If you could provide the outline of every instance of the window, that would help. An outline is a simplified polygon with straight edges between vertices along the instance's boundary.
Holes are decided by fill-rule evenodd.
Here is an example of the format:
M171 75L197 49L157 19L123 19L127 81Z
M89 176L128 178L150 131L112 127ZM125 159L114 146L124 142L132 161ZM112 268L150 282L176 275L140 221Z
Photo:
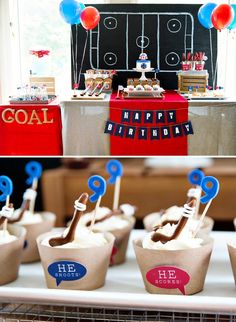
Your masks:
M23 83L27 83L29 78L30 70L34 70L35 66L34 62L39 63L43 60L32 55L28 52L31 50L50 50L50 55L44 57L46 69L46 73L56 77L56 82L57 92L60 92L70 88L70 72L71 68L70 57L70 26L63 21L59 13L59 4L61 0L18 0L19 12L19 22L20 40L19 44L20 48L21 64L21 75Z

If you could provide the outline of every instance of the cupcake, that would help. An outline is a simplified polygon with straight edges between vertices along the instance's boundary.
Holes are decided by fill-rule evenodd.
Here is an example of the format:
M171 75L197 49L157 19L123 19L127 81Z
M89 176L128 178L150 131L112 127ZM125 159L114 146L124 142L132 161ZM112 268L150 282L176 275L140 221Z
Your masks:
M135 252L138 263L143 279L146 290L151 293L181 295L179 294L190 295L200 292L203 288L212 250L213 244L213 240L205 235L197 236L193 233L194 228L188 222L195 213L196 202L196 198L192 198L183 208L181 217L176 225L168 223L161 227L156 228L156 230L147 234L143 239L138 239L133 242Z
M34 262L39 260L39 255L36 240L38 236L44 233L50 231L54 227L56 218L54 214L50 212L46 212L34 213L34 210L31 205L34 203L37 193L34 188L29 188L31 189L27 189L23 196L23 201L21 207L14 212L13 217L8 221L11 223L17 223L17 225L24 227L26 230L26 238L24 246L22 261L23 263L27 263Z
M232 271L233 273L235 284L236 286L236 243L230 242L232 243L228 243L227 246L230 259Z
M144 86L144 90L147 91L153 91L153 87L147 84L145 85Z
M22 227L15 225L7 225L6 221L13 210L12 204L4 207L0 213L0 254L1 252L0 261L0 286L11 282L17 279L23 250L24 241L26 233L26 230Z
M182 214L183 208L184 207L179 207L175 205L165 210L161 210L160 212L155 212L148 215L143 219L143 223L146 230L148 231L152 231L154 227L162 226L168 223L173 224L177 224ZM214 220L211 218L206 216L201 224L200 228L202 233L207 234L208 234L212 231L214 224ZM200 197L200 192L201 190L197 188L192 188L188 190L187 196L188 198L195 197L198 201ZM189 220L190 223L191 221L191 226L193 227L198 225L199 216L195 214L194 217ZM198 212L198 209L196 209L196 212Z
M134 90L134 86L133 85L129 85L128 84L127 89L129 92L133 92Z
M65 229L61 235L50 233L44 234L38 237L37 242L46 281L48 288L79 290L93 290L102 287L104 284L107 271L114 242L114 236L109 233L99 233L91 231L85 227L77 226L83 213L86 209L86 205L88 200L88 194L83 193L75 203L75 212L69 228Z
M113 211L106 207L101 207L97 209L93 230L97 232L108 232L112 233L115 237L115 241L113 249L111 258L110 265L116 265L125 262L127 249L130 233L134 226L135 222L134 213L135 215L136 207L129 204L120 205L119 209ZM81 219L78 226L80 227L90 227L92 219L94 215L94 211L84 215Z
M143 91L144 89L144 87L140 84L138 85L137 85L135 89L137 90L135 91Z

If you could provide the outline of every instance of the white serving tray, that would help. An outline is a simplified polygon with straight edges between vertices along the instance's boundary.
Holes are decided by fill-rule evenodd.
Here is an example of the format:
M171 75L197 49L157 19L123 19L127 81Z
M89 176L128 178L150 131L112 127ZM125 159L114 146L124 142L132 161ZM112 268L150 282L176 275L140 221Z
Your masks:
M227 250L226 242L232 240L236 240L236 232L215 232L211 234L215 241L215 245L211 261L206 280L204 291L192 296L155 295L147 293L144 288L140 272L138 268L133 250L131 240L143 235L145 231L137 230L131 234L127 263L119 266L109 268L106 284L105 286L95 291L81 291L51 290L47 289L44 280L42 268L40 263L22 265L20 271L20 277L14 282L5 286L0 287L0 302L10 302L25 303L75 305L95 307L101 307L126 308L133 309L138 308L148 310L166 310L194 312L217 313L236 313L236 291Z

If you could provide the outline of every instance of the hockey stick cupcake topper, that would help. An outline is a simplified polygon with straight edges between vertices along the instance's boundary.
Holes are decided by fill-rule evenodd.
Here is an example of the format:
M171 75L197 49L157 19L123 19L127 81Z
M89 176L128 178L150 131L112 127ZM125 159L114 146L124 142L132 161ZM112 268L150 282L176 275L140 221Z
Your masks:
M107 172L109 173L111 177L108 180L108 184L115 184L114 196L113 203L113 210L114 210L118 209L119 205L120 188L121 178L123 174L123 167L121 163L117 160L111 160L107 163L106 168Z

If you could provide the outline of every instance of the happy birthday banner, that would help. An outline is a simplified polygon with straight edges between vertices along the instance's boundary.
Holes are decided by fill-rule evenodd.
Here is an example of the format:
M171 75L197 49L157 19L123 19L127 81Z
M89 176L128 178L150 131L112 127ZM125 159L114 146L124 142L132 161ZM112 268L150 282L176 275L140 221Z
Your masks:
M189 135L194 133L191 121L186 122L178 124L172 124L176 122L177 112L176 110L166 111L147 111L127 110L123 110L121 116L121 123L114 122L109 120L106 123L104 133L116 136L123 138L123 137L133 139L137 136L139 140L156 140L181 137ZM135 126L132 124L140 124L138 123L156 125L156 126L146 127L147 126ZM124 123L129 123L129 125L123 124ZM166 125L165 123L171 124L172 125ZM157 126L157 125L163 124L161 126Z
M105 123L104 133L108 134L110 138L110 155L136 155L140 156L155 155L188 155L188 135L194 133L192 125L188 118L188 101L173 91L166 91L164 99L158 100L151 98L143 100L139 99L127 100L129 99L116 100L115 92L112 94L109 106L110 115L108 119Z

